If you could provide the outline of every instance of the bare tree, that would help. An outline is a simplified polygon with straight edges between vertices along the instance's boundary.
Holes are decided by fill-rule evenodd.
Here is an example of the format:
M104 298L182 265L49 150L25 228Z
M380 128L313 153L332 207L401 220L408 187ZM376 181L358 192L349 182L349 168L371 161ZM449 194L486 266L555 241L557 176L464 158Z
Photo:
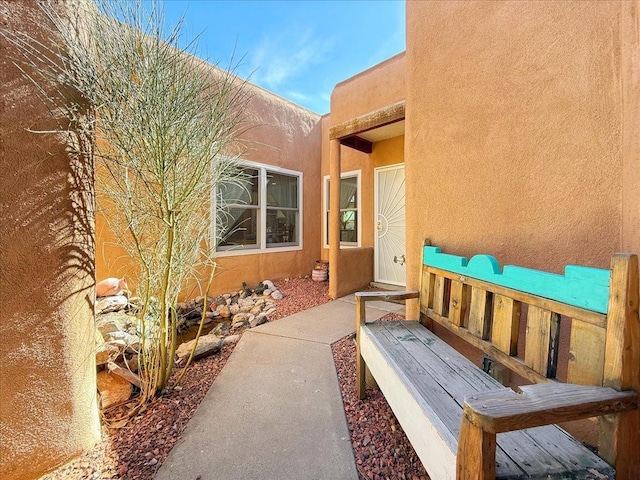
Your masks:
M94 4L83 1L58 5L46 1L40 4L65 43L58 49L45 46L24 35L3 32L24 54L19 64L36 85L46 82L59 85L60 95L51 110L60 120L60 133L67 133L69 146L95 157L97 173L96 192L105 218L120 244L139 267L138 290L141 306L139 314L141 395L139 401L144 402L165 388L173 367L177 338L176 306L179 294L187 282L196 282L205 296L215 273L213 217L219 215L218 221L224 222L222 203L211 198L217 184L244 184L236 157L240 152L238 138L244 125L247 97L245 83L234 76L232 68L221 69L201 61L191 54L198 46L194 40L185 50L180 47L182 21L172 29L166 29L162 2L134 0L97 0Z

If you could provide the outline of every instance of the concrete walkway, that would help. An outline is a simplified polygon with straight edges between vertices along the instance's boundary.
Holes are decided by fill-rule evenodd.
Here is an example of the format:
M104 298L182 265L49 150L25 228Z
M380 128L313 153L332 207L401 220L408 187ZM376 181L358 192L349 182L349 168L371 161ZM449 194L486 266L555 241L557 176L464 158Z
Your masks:
M355 303L352 295L246 331L228 361L187 426L182 436L156 475L155 480L296 479L346 480L358 478L330 344L355 331ZM403 311L404 306L383 302L374 302L367 307L367 319L374 319L391 312Z

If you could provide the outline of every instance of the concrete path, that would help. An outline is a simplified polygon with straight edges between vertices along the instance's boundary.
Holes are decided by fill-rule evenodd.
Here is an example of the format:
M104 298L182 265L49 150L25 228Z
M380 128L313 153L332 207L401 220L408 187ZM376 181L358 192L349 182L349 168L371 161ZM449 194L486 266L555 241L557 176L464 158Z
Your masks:
M342 480L358 478L330 344L355 331L355 303L352 295L246 331L228 361L187 426L182 436L156 475L155 480L198 480L254 479L303 480L307 479ZM375 302L367 307L367 319L375 319L389 312L403 311L404 306L383 302Z

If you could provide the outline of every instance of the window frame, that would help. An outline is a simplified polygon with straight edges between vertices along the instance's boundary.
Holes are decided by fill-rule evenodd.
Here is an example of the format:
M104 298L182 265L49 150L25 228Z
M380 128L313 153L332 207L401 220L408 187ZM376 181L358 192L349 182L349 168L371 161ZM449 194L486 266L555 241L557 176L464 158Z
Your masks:
M258 171L258 222L257 229L258 241L256 245L245 246L241 245L223 246L213 246L217 257L271 253L302 250L303 246L303 184L304 176L302 172L247 160L240 160L237 165L241 168L250 168ZM297 242L273 244L267 244L267 214L268 210L281 210L297 212L297 223L296 228ZM269 177L269 173L286 175L297 178L297 208L269 206L267 200L267 192ZM214 209L213 215L211 239L216 240L217 220ZM217 188L212 188L212 210L218 206ZM241 208L245 205L233 203L227 206L233 208ZM247 204L247 209L255 207Z
M356 196L357 208L340 209L341 212L346 211L355 211L357 218L356 234L357 238L357 242L340 242L340 247L351 248L357 248L361 246L362 238L362 202L361 198L362 194L361 183L361 169L341 173L340 179L356 178L356 185L357 191ZM328 239L329 233L329 209L330 205L329 191L330 175L324 175L323 180L323 248L329 248L329 243Z

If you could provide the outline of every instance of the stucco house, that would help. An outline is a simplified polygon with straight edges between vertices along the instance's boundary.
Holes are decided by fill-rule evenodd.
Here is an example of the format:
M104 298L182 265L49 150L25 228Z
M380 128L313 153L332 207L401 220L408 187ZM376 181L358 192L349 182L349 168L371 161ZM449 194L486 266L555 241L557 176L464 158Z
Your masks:
M256 201L235 205L237 218L249 219L251 226L218 250L221 272L214 283L212 295L239 288L239 283L310 273L317 258L330 262L329 295L337 298L375 282L395 287L418 288L420 251L424 237L460 256L489 252L501 262L559 272L567 262L606 268L614 251L640 252L640 0L625 2L458 2L406 2L406 51L334 86L330 113L320 116L256 87L251 109L261 125L246 134L260 147L247 152L245 166L255 178ZM43 152L58 152L64 160L64 149L55 139L29 136L23 128L46 124L46 112L2 54L0 126L3 170L0 297L7 313L0 327L4 339L0 352L0 477L32 479L91 446L98 436L94 365L67 358L68 349L83 351L92 333L92 284L105 276L127 275L127 264L111 246L111 235L98 217L94 236L91 214L85 224L90 235L75 230L74 189L68 161L42 163ZM4 24L31 30L43 22L32 2L0 0L0 15ZM46 247L68 237L67 230L87 241L52 251ZM46 440L63 425L68 439L52 450ZM73 283L56 284L55 273L74 271ZM49 228L63 218L68 230ZM277 209L266 199L269 194L279 199ZM80 251L85 270L73 263ZM10 48L0 36L3 51Z

